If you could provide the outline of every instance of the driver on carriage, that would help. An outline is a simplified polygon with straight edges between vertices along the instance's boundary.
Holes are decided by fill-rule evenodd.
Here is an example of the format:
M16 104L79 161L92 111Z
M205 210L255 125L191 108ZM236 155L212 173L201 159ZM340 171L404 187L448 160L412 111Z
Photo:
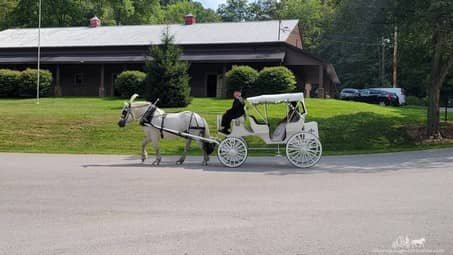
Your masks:
M241 91L238 89L234 89L233 94L234 100L231 108L229 109L223 114L222 119L221 126L223 127L219 131L225 134L230 134L230 131L229 131L231 123L232 120L240 117L245 114L244 107L244 101L242 97L241 96Z

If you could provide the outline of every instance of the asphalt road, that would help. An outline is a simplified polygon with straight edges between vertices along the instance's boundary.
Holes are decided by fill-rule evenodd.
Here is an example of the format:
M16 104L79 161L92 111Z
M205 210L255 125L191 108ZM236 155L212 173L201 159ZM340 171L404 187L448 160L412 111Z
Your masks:
M295 169L287 165L286 160L275 158L251 158L241 169L224 169L213 158L210 167L201 167L199 157L192 158L183 166L174 166L174 158L166 158L160 167L138 163L138 157L79 155L0 154L0 254L219 254L391 254L395 252L407 254L453 254L453 149L354 156L324 157L317 167L307 170ZM400 235L409 240L425 238L424 248L399 246L392 250L392 244Z

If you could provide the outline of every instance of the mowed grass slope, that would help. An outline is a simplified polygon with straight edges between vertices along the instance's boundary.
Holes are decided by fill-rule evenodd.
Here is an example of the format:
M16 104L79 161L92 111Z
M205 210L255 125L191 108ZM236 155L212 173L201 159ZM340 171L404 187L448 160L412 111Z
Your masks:
M0 151L9 152L89 153L100 153L137 154L143 137L143 130L137 123L133 123L122 129L118 128L117 123L124 100L108 98L43 98L38 106L34 100L24 100L16 99L0 100ZM417 147L407 134L406 128L424 125L425 121L426 109L413 107L401 107L397 108L334 100L306 99L308 110L307 121L315 120L319 122L321 140L326 154L345 154L350 153L392 151L410 149ZM231 105L231 100L223 100L203 98L194 98L191 105L186 108L164 109L168 112L174 112L184 110L191 110L199 113L208 120L212 137L217 135L215 125L216 115L221 114ZM173 154L181 152L184 144L182 140L164 140L162 144L162 153L167 154ZM272 105L269 110L269 115L274 123L285 116L285 108L281 105ZM249 143L259 143L260 140L251 138ZM191 153L198 153L196 149ZM253 115L253 110L248 113ZM453 118L451 112L449 118Z

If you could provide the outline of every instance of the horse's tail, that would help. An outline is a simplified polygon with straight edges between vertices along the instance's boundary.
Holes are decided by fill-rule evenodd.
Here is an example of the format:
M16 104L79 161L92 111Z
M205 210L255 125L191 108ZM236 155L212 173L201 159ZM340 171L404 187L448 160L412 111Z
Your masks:
M203 147L202 145L204 151L209 155L214 151L216 145L214 143L206 142L202 142ZM201 133L204 138L211 138L208 124L205 118L204 118L200 116L200 118L203 122L204 129L202 133Z
M203 137L208 138L212 137L210 136L210 132L208 124L205 118L201 117L201 118L203 121L204 128Z

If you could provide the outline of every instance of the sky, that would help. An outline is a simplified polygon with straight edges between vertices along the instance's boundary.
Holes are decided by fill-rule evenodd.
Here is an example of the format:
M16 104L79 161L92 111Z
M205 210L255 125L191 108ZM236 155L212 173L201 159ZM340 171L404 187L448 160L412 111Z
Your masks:
M226 2L226 0L195 0L197 1L201 3L202 3L205 8L210 8L214 10L217 10L218 5Z

